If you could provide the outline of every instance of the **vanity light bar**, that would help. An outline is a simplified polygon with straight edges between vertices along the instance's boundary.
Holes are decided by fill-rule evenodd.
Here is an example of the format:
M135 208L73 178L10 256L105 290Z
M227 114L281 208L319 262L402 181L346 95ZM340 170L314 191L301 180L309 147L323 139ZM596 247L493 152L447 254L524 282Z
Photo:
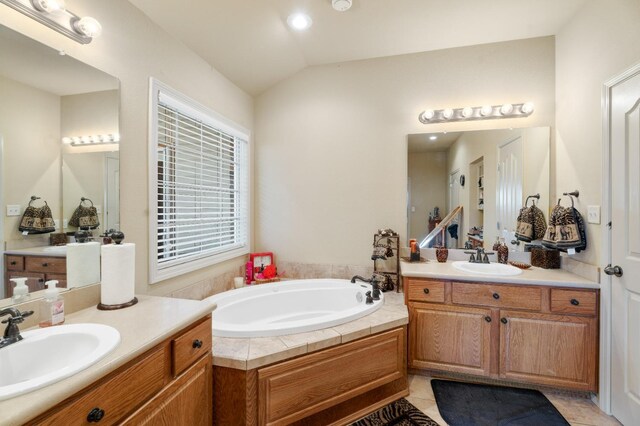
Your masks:
M120 139L120 135L116 133L114 134L95 135L89 136L85 136L63 137L62 142L66 144L70 144L72 146L101 145L102 144L115 144L119 143Z
M489 105L478 107L468 107L452 109L450 108L438 110L427 109L418 116L420 123L427 124L447 122L468 121L507 118L518 118L527 117L533 113L534 107L531 102L517 104Z
M100 35L102 28L98 21L90 17L80 17L65 9L64 0L0 0L0 3L4 4L45 25L74 40L82 44L87 44L91 42L93 38Z

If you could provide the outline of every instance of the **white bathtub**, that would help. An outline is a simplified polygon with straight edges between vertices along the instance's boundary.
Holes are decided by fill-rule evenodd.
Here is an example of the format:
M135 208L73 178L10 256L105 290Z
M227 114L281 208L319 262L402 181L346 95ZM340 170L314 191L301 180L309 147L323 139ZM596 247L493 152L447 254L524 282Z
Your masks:
M223 337L259 337L283 335L316 330L342 324L367 315L379 309L383 303L383 294L380 300L368 305L365 302L365 293L371 290L371 285L359 282L353 284L348 280L326 279L295 280L269 284L249 286L215 295L206 300L217 302L217 308L212 314L213 335Z

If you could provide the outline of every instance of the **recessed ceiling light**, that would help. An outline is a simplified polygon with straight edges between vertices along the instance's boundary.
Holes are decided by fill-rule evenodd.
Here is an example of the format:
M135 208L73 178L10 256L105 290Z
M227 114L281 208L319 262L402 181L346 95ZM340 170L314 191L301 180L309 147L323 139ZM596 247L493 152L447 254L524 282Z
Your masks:
M352 4L352 0L332 0L332 5L334 9L338 11L343 12L351 8Z
M428 138L433 141L437 140L437 136L433 135Z
M307 29L311 26L312 22L311 18L307 15L302 13L293 13L287 18L287 22L290 27L295 30L300 31Z

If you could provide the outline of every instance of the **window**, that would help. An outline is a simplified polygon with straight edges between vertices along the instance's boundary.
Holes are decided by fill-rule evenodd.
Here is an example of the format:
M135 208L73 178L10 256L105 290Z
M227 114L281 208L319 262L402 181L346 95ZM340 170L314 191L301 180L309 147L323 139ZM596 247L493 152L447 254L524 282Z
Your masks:
M249 172L248 149L249 132L241 127L152 78L151 83L150 180L150 279L153 283L248 253L249 218L248 193Z

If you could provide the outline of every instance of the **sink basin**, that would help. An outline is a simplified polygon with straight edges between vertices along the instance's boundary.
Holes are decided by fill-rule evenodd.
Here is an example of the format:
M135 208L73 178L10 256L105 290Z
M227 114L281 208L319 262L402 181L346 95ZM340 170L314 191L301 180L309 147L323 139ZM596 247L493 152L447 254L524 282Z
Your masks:
M114 327L98 324L70 324L22 332L23 340L0 349L0 401L39 389L68 377L96 363L116 348L120 342L120 334Z
M522 270L510 265L498 263L491 263L487 264L481 263L471 263L467 261L457 261L452 264L454 268L472 274L477 274L499 276L514 276L522 274Z

